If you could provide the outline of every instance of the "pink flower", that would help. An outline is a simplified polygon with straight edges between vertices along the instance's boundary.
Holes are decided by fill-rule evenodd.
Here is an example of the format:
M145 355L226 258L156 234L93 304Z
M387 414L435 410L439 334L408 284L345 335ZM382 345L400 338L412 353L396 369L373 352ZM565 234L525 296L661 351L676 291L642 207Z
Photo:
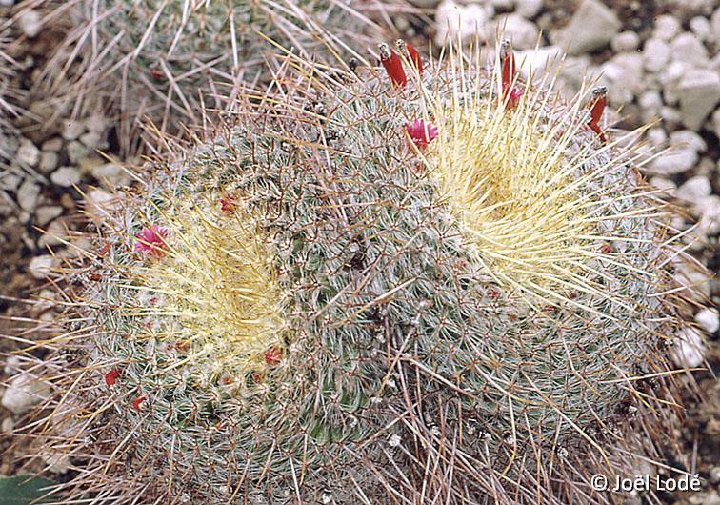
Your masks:
M167 251L167 244L165 240L168 234L168 230L164 228L155 225L151 225L150 227L144 229L135 236L137 240L134 247L134 251L156 256L161 257L165 255Z
M439 131L437 127L431 123L422 119L415 119L415 120L407 124L406 127L408 133L413 143L419 148L424 148L434 139L438 136Z
M237 206L237 202L234 195L227 195L219 198L220 209L224 214L229 215L234 213Z

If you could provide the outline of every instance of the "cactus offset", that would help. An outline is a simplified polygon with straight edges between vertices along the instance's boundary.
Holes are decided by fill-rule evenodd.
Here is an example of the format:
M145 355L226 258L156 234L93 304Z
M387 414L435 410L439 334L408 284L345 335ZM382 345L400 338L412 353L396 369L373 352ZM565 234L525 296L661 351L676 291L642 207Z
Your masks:
M214 1L199 0L103 1L75 0L79 26L70 35L66 44L75 46L70 54L77 77L69 90L66 75L55 76L49 72L58 65L67 65L68 49L58 51L48 68L47 80L53 93L81 97L86 100L103 101L106 95L118 101L121 125L121 141L134 137L138 123L150 118L161 131L183 132L182 125L201 124L200 110L222 109L233 100L238 87L268 80L266 54L278 46L302 55L337 63L339 54L348 55L347 42L358 44L372 40L367 35L376 35L383 30L370 19L384 19L389 11L403 7L402 0L370 8L362 2L345 3L334 0L273 1L235 0Z
M404 66L405 83L399 83L396 63L389 68L392 86L386 77L328 74L299 59L285 60L300 70L286 94L240 105L235 123L169 163L106 224L102 239L111 243L79 305L93 332L77 382L97 410L84 427L99 439L123 442L99 448L87 471L71 482L102 503L124 493L216 503L264 499L270 502L379 503L565 503L573 496L585 503L606 503L606 497L582 488L590 472L626 465L635 448L612 439L613 422L627 419L629 405L647 423L666 412L671 397L663 378L667 369L659 349L677 324L668 278L670 257L661 208L636 174L632 152L602 141L589 125L583 99L566 104L546 90L525 86L510 107L498 73L432 62L421 76L415 59L392 52ZM660 382L657 391L643 384L650 377Z

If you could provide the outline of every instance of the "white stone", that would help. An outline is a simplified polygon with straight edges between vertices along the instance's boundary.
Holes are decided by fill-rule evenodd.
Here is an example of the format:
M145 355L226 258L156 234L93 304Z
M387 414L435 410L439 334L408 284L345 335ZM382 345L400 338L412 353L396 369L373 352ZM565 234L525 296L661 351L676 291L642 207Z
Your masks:
M42 151L55 152L61 152L63 145L63 139L59 137L54 137L42 143Z
M516 0L515 12L520 15L528 19L532 18L539 13L543 6L543 0Z
M90 215L95 218L102 221L111 217L116 210L120 207L121 203L118 196L102 190L92 190L87 193L87 208Z
M39 185L27 178L21 185L17 193L17 200L20 207L24 210L31 212L35 209L40 191Z
M38 167L39 171L46 174L52 172L57 167L59 160L59 156L57 152L49 151L42 151L40 157L40 161Z
M665 127L672 129L676 127L682 120L682 116L680 111L671 107L663 107L661 111L661 117L665 123Z
M564 62L558 69L562 88L569 93L577 93L583 85L586 77L591 82L598 77L599 69L591 68L591 61L588 55L584 55L579 57L567 57Z
M720 42L720 7L718 7L712 14L710 18L710 38L715 42Z
M69 142L67 146L67 150L69 161L73 164L77 164L88 156L90 152L89 148L79 141L74 140Z
M29 271L32 276L37 279L44 279L51 273L57 262L55 258L48 254L44 254L33 257L29 265Z
M21 372L23 368L22 361L18 356L14 355L10 355L6 360L3 370L6 375L13 375L17 374Z
M671 55L671 60L676 61L682 61L689 64L694 67L703 67L709 65L709 58L707 50L695 34L688 32L683 32L675 37L670 43Z
M653 36L665 41L670 41L681 29L681 24L675 17L669 14L659 15L656 19L653 32Z
M610 42L611 48L614 52L624 52L635 51L639 47L640 41L639 35L633 31L623 31L614 36Z
M74 185L79 183L80 179L81 179L79 171L74 167L69 167L61 167L50 175L51 181L55 184L62 187L70 187Z
M85 124L81 121L66 119L63 126L62 137L66 140L75 140L82 134L85 129Z
M26 9L22 11L18 19L18 23L22 31L30 38L36 37L40 32L42 28L42 19L40 11Z
M720 109L716 109L712 114L711 119L711 125L716 135L720 138Z
M50 224L45 232L41 236L38 241L38 247L42 249L43 248L50 247L63 244L69 240L68 231L65 224L60 220L53 220Z
M19 174L10 172L0 172L0 190L9 191L15 191L21 183L23 179Z
M71 467L71 463L69 457L65 454L57 452L52 449L45 449L39 453L41 457L46 464L46 470L54 474L59 475L67 473Z
M43 227L47 225L51 221L63 213L63 208L59 206L45 206L37 208L35 215L35 222L38 226Z
M658 148L664 144L667 140L667 134L663 128L654 128L647 131L647 138L650 143L653 147Z
M685 328L679 332L678 336L674 339L671 354L672 358L676 365L685 368L694 368L702 365L706 351L703 336L700 332L693 328Z
M496 9L503 10L510 10L513 8L514 0L490 0L491 5Z
M102 141L101 135L99 132L95 132L91 131L81 135L80 138L80 142L85 145L88 149L93 150L101 147L100 145Z
M438 5L439 1L437 0L410 0L410 4L421 9L434 9ZM101 130L95 130L98 131L103 131Z
M644 170L648 172L663 175L686 172L692 168L698 162L698 156L697 152L691 149L683 148L679 148L663 153L652 161L649 166L645 166Z
M4 434L10 434L13 432L14 428L14 422L12 418L13 417L5 417L7 418L3 419L2 424L0 428L0 431Z
M94 113L85 121L87 130L92 132L103 133L107 129L108 123L108 119L103 115L98 113ZM437 3L437 0L432 0L434 8Z
M682 119L686 127L691 130L696 130L700 129L709 113L713 110L720 99L720 75L716 72L709 70L694 70L687 73L680 82L679 88Z
M554 46L547 46L536 50L518 51L515 52L515 58L519 71L524 79L530 79L537 80L542 79L544 74L552 68L561 64L563 52L558 48Z
M34 144L29 139L23 138L20 143L20 145L16 154L18 161L27 166L34 167L38 164L40 157L40 152Z
M671 53L669 44L661 39L659 38L650 38L645 43L643 54L645 59L645 68L651 72L657 72L663 69L667 64L669 62Z
M21 415L30 410L32 406L47 398L50 394L50 390L48 385L27 372L22 372L11 379L0 403L11 412L16 415Z
M701 217L696 226L699 230L698 234L706 237L709 235L715 235L720 233L720 196L714 194L710 194L699 198L693 205L693 212Z
M717 309L711 308L707 308L698 312L695 316L695 322L705 331L709 334L712 334L716 332L720 329L720 317Z
M711 27L710 22L708 18L704 16L695 16L690 20L689 25L692 32L697 36L699 40L706 41L710 37L711 31Z
M497 32L502 34L500 38L510 40L513 47L519 50L526 50L535 48L538 44L539 40L538 38L539 34L538 30L534 23L517 14L507 14L499 17L496 23L497 28Z
M709 195L712 190L710 182L707 176L701 175L697 175L690 178L677 189L676 194L677 197L688 202L694 202L700 198Z
M113 163L106 163L108 164L99 165L91 168L90 173L96 179L105 187L109 189L113 189L122 186L126 186L130 184L131 178L127 171L120 165Z
M672 195L677 188L676 184L671 180L664 177L658 176L653 176L648 181L650 185L667 194Z
M615 13L598 0L584 0L572 16L567 27L557 33L557 43L562 49L566 49L569 54L578 54L601 49L607 46L622 26Z
M484 40L488 38L492 30L490 20L493 13L492 7L487 5L483 6L473 4L466 6L461 6L450 0L445 0L438 7L436 11L436 24L437 28L435 42L438 46L442 47L448 44L457 42L458 38L463 42L472 42L477 38Z
M622 104L629 103L636 95L644 90L643 57L637 53L619 53L602 66L602 71L606 79L608 79L609 92L608 97L612 104Z
M671 133L670 136L670 145L674 147L685 148L689 148L694 150L699 153L707 151L707 144L703 138L698 133L687 130L679 130Z
M677 9L681 12L688 12L704 14L709 15L714 7L717 0L679 0L675 2L675 4Z
M679 90L680 82L692 68L688 63L681 61L671 61L659 74L659 81L663 88L663 95L665 103L675 105L679 100L680 93Z

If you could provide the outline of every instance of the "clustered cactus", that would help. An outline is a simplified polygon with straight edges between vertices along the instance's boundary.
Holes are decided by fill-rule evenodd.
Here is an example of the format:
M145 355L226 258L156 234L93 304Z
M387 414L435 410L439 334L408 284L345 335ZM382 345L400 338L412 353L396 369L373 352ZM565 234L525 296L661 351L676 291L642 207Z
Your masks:
M95 249L78 273L76 330L85 332L74 373L56 385L75 409L61 409L77 435L55 445L82 461L83 471L58 489L99 504L142 495L145 502L246 503L606 503L587 483L589 472L623 468L639 449L619 441L616 424L633 413L648 424L668 398L662 344L676 330L676 302L668 293L672 254L658 201L643 187L635 154L598 135L603 93L593 95L589 113L581 97L568 104L546 89L519 83L508 46L492 73L458 59L424 64L413 48L401 43L398 51L381 44L379 56L389 76L364 67L353 72L326 71L301 58L293 59L283 94L241 103L229 123L188 151L173 152L155 163L142 190L129 196L101 226Z
M268 77L267 54L282 49L304 56L334 63L354 55L344 41L349 40L355 44L371 39L390 27L381 28L375 21L384 22L388 12L405 7L402 0L371 6L360 1L344 2L333 0L272 1L268 0L144 0L102 1L74 0L74 8L61 7L78 17L78 26L67 39L72 48L62 48L48 66L48 73L58 65L68 68L68 56L74 59L69 69L77 74L72 89L68 89L66 73L50 74L43 85L50 84L53 91L64 96L77 95L87 100L104 100L107 96L118 101L123 139L131 136L141 122L151 120L163 131L182 132L182 127L200 123L199 110L225 107L239 86L266 82Z

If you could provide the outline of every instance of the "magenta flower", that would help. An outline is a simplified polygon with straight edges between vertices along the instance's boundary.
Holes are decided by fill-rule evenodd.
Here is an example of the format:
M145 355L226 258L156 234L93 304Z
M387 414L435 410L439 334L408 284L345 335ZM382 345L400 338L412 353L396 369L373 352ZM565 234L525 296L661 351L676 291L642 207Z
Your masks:
M419 148L424 148L434 139L438 136L439 131L437 127L428 121L421 119L415 119L415 120L407 124L406 127L408 133L413 143Z
M150 227L144 229L134 237L137 239L134 247L134 251L156 256L161 257L165 255L167 251L167 246L166 239L168 234L168 230L164 228L155 225L151 225Z

